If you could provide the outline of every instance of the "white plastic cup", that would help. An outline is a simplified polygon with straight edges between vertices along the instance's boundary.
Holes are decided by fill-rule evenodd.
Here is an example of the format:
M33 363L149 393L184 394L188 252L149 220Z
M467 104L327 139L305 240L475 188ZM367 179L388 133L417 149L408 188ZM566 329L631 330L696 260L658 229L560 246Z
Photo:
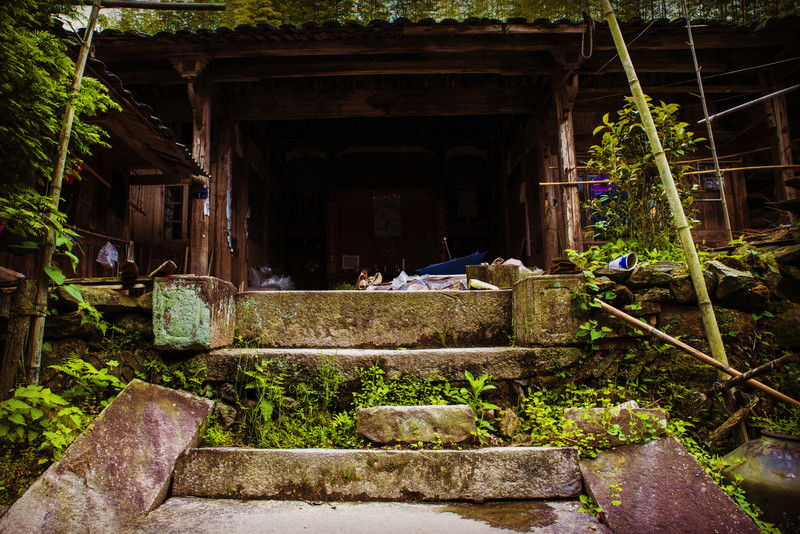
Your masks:
M612 268L625 270L629 270L633 269L636 265L638 261L637 255L632 252L620 257L615 259L609 263L609 268Z

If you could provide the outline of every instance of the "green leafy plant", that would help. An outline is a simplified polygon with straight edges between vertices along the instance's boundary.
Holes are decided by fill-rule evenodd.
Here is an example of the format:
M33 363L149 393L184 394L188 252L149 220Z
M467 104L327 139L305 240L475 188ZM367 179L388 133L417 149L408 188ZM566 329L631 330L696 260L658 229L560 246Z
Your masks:
M40 386L23 386L16 389L12 398L0 403L0 439L18 446L32 445L47 455L39 461L58 460L65 449L83 430L98 411L107 405L125 385L108 371L117 364L111 361L106 368L99 370L87 362L74 357L65 364L52 367L64 375L65 388L59 396L49 388Z
M590 495L582 494L578 497L581 504L578 509L578 512L585 513L589 514L595 517L600 518L604 512L603 508L598 505Z
M676 229L672 222L671 212L647 135L643 129L641 117L632 97L626 97L626 104L617 113L617 121L612 121L609 114L604 115L602 124L595 129L594 134L603 133L602 143L589 148L593 158L586 164L589 169L607 176L612 180L615 188L613 195L606 195L593 199L586 207L592 211L592 230L597 238L615 242L624 238L628 250L646 258L651 252L658 257L666 250L676 257L682 256ZM690 219L693 212L692 205L697 187L683 177L687 166L678 162L694 150L700 140L688 129L688 124L677 119L679 105L662 103L656 107L648 97L647 101L674 178L680 184L679 191L684 209Z
M453 399L459 402L469 405L473 412L476 420L477 436L482 444L486 442L489 438L492 432L497 432L492 423L487 418L488 414L493 410L499 409L498 406L483 399L482 396L488 391L496 389L496 386L489 383L492 375L484 374L476 378L468 370L463 373L469 384L469 388L460 388L457 393L452 394Z

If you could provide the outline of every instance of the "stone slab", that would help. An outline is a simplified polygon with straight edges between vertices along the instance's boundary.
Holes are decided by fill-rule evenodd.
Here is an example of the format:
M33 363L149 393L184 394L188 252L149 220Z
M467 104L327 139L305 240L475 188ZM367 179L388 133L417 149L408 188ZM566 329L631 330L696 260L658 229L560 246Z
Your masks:
M156 278L154 282L153 301L153 329L156 347L162 350L206 350L231 345L234 337L235 323L234 297L237 289L229 282L207 276L175 276L167 278Z
M111 314L120 313L131 313L139 310L139 305L137 299L115 290L109 289L98 288L90 286L76 286L84 300L102 312ZM56 290L59 299L72 309L77 310L81 302L68 292L64 286L59 286Z
M491 284L501 289L512 289L514 285L523 276L529 276L533 274L530 270L514 265L471 265L466 267L466 273L468 281L473 280L477 280Z
M204 356L208 380L231 382L242 378L244 369L252 368L256 361L268 359L285 364L284 368L293 370L305 377L313 376L314 370L320 365L329 364L349 382L358 380L357 367L367 368L376 364L386 371L388 378L408 375L427 377L434 372L442 378L452 381L464 380L464 371L468 370L475 376L491 374L493 380L512 380L537 376L575 365L585 354L577 347L478 347L466 348L390 350L386 349L327 349L313 348L291 349L217 349Z
M685 448L675 438L662 438L639 444L622 446L610 451L600 451L596 459L582 459L580 463L587 491L604 510L607 524L616 534L639 534L653 532L707 534L757 534L761 531L702 468ZM613 495L615 485L621 486L618 497ZM611 504L616 498L622 503L617 506Z
M574 294L582 289L585 279L583 275L545 275L526 278L515 284L513 291L513 329L517 344L524 346L538 345L545 346L577 344L576 337L579 323L572 311L572 299Z
M631 441L641 441L643 437L650 436L662 435L666 432L667 420L667 412L662 409L647 409L629 406L623 406L612 408L566 408L565 413L565 419L573 421L591 446L608 447L614 447L625 444Z
M374 443L389 444L408 442L420 442L430 443L436 441L444 443L460 443L473 439L477 431L474 414L469 405L435 405L431 406L382 406L359 409L357 415L357 432Z
M492 346L508 344L511 327L511 290L495 291L427 291L423 292L391 291L373 292L351 291L298 291L246 292L236 295L236 320L239 334L246 340L256 342L260 347L315 348L367 348Z
M189 394L133 380L95 420L89 431L77 438L64 453L60 461L53 464L10 509L0 520L0 532L76 532L117 533L159 505L166 496L174 463L179 454L198 442L203 425L211 409L212 402Z
M459 503L380 503L277 501L249 501L172 497L129 532L161 534L217 534L221 532L240 533L271 533L292 534L314 532L329 534L428 534L514 534L521 532L540 534L614 534L589 514L577 512L580 505L577 501L518 501L477 504Z
M189 449L176 462L172 494L176 496L212 497L218 498L296 500L425 501L457 500L479 502L496 499L536 499L576 497L582 487L576 448L501 447L459 451L455 450L370 450L292 449L282 450L215 448Z

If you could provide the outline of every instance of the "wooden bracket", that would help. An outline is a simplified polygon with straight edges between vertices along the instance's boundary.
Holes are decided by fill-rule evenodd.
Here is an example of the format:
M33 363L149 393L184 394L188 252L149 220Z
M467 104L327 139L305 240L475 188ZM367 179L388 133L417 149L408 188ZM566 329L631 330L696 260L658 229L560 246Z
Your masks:
M169 60L181 76L186 79L193 79L198 77L204 70L210 61L210 57L170 57Z

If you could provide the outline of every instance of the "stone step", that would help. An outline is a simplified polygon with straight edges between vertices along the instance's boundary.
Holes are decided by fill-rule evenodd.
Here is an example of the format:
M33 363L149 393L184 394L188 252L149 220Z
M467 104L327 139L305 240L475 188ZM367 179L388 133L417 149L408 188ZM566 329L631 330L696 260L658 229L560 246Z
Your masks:
M492 346L508 344L511 334L512 290L495 291L291 291L251 291L237 294L235 298L236 334L243 340L261 347L388 348L406 348L460 346Z
M574 498L580 494L582 485L577 449L549 447L500 447L468 450L419 450L260 449L216 448L190 449L180 456L174 468L172 495L180 497L322 501L469 501Z
M583 534L588 533L611 534L610 530L588 514L577 511L581 503L574 501L532 501L492 502L480 504L463 503L333 502L276 501L212 499L172 497L137 525L131 532L161 534L182 534L188 532L199 534L238 533L250 532L290 534L312 532L331 534L426 534L434 532L441 534L475 534L528 532L542 534Z
M207 369L207 378L212 381L231 382L242 380L244 370L253 368L256 361L271 360L279 363L281 368L289 370L301 377L309 378L320 365L329 365L342 375L347 382L358 380L357 367L367 368L376 364L385 371L388 377L411 375L424 378L435 372L440 377L451 381L464 380L464 370L470 371L475 377L485 373L492 375L493 381L506 381L530 378L572 366L583 356L583 350L577 347L506 347L449 348L396 350L382 349L341 349L319 348L287 349L282 348L234 349L220 349L209 352L204 356Z

